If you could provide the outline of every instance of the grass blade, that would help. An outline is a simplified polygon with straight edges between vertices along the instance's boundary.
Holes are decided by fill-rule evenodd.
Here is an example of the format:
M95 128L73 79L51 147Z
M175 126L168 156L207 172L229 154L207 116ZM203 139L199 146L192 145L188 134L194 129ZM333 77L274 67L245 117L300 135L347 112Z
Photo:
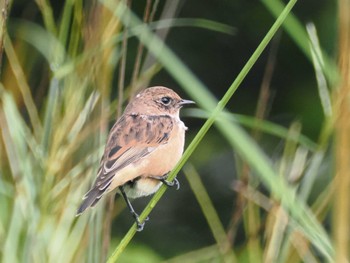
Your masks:
M162 62L164 66L185 89L193 97L197 99L199 105L206 109L211 110L212 114L203 126L186 151L176 167L169 176L169 180L172 180L184 164L214 122L225 136L230 143L257 172L260 176L261 180L268 186L276 197L282 200L285 207L291 214L297 226L303 229L304 233L328 260L332 259L334 251L329 239L326 233L319 223L302 201L295 202L295 197L294 193L279 176L276 175L265 155L237 125L220 120L216 120L222 110L260 55L273 36L281 25L296 2L292 0L289 2L254 53L216 107L215 99L211 96L198 79L193 76L188 69L163 43L153 36L149 29L144 25L143 32L139 37L148 49ZM100 1L110 8L125 24L130 21L130 25L135 26L141 23L127 8L122 2L117 7L109 1ZM108 262L115 262L137 231L135 223L109 258ZM144 220L165 192L166 188L162 186L152 199L141 215L139 219Z

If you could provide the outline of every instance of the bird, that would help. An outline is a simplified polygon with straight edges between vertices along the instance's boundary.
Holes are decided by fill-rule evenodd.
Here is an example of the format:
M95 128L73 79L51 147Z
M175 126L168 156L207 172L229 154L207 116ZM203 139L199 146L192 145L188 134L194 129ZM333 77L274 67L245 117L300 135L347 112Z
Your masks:
M87 208L94 207L103 196L116 189L123 197L136 223L137 231L142 231L146 220L140 222L139 216L133 208L129 199L133 199L154 194L162 184L169 186L180 186L176 178L171 182L167 180L167 176L181 158L184 148L186 125L180 120L179 113L183 105L194 104L194 101L182 99L178 94L171 89L161 86L154 86L143 90L130 100L123 113L110 130L94 183L90 189L84 196L81 204L77 211L77 216L81 215Z

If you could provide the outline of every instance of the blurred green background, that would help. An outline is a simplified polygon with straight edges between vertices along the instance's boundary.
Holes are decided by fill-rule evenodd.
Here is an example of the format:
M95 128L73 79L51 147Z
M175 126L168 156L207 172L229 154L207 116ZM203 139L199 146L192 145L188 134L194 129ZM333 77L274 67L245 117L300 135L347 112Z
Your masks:
M133 221L122 200L117 195L114 207L109 200L78 218L73 217L81 198L94 178L107 133L131 94L147 86L162 85L172 88L184 98L196 100L174 77L174 73L167 71L140 43L138 37L126 38L124 33L131 33L109 9L108 1L83 1L79 0L55 1L2 1L3 14L1 35L4 42L1 69L1 110L0 121L2 132L0 143L0 258L5 262L104 262L132 225ZM121 262L233 262L327 262L325 253L294 228L292 217L285 226L278 219L279 199L248 166L245 158L236 152L218 128L212 127L190 157L187 168L178 174L181 190L169 189L152 212L144 230L136 234L121 256ZM295 42L298 37L305 43L310 43L307 34L301 36L287 31L282 27L262 54L225 108L236 115L238 121L266 155L277 174L286 179L289 188L298 196L305 180L310 190L300 202L305 203L330 238L332 234L331 191L327 188L332 180L335 155L330 146L332 137L319 94L320 87L315 75L315 64ZM172 18L180 23L182 18L192 18L185 25L167 26L154 31L216 98L221 99L276 19L267 6L277 7L286 1L238 1L233 0L205 1L176 1L128 1L132 11L141 19L149 13L152 17L148 20L155 21ZM338 30L337 1L298 1L292 11L293 17L305 32L306 24L314 23L319 43L325 55L335 64L338 56ZM208 194L227 236L228 250L215 237L215 230L208 226L204 210L198 203L195 190L190 186L191 174L198 173L205 189L200 190ZM198 117L192 108L182 110L182 118L189 128L186 146L195 136L206 120ZM282 128L285 135L276 136L255 123L259 119L272 130ZM144 198L133 201L136 211L141 212L151 198ZM303 134L314 143L310 148L291 136ZM324 72L329 88L329 100L333 101L332 89L335 85ZM239 121L241 115L251 118L249 127ZM316 174L317 179L301 179L311 174ZM140 62L140 70L135 70L138 58ZM261 94L262 88L266 91L266 99ZM298 179L289 179L294 174ZM143 54L138 53L142 46Z

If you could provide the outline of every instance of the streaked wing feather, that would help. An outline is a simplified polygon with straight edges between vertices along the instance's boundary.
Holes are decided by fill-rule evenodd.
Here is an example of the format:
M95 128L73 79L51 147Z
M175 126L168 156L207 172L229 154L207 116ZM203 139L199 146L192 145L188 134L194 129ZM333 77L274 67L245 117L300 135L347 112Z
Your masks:
M104 154L101 160L99 169L95 183L88 193L84 196L84 200L81 206L78 210L78 214L82 213L89 206L95 205L105 192L110 184L114 176L118 176L118 171L143 158L155 150L160 145L167 143L171 132L173 128L173 119L169 116L124 115L120 118L112 128L108 138ZM135 174L135 178L139 176Z
M103 176L102 176L98 178L98 182L96 182L96 184L101 190L105 188L106 188L106 183L107 185L114 176L115 176L116 172L137 161L146 156L150 153L154 151L157 147L146 147L142 146L144 147L133 147L129 148L123 153L122 158L118 158L117 160L110 160L107 162L105 162L103 168L102 167L103 172ZM105 167L110 163L110 168Z

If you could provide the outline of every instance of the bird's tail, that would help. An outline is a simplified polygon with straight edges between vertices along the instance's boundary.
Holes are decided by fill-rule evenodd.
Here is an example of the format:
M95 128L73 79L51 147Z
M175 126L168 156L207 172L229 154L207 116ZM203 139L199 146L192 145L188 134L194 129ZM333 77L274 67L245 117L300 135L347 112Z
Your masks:
M96 204L101 198L105 192L106 190L106 188L102 189L104 190L99 189L99 187L94 187L84 195L83 200L83 201L77 211L76 216L78 216L82 214L86 209L90 207L94 207Z

